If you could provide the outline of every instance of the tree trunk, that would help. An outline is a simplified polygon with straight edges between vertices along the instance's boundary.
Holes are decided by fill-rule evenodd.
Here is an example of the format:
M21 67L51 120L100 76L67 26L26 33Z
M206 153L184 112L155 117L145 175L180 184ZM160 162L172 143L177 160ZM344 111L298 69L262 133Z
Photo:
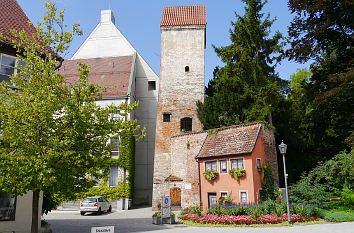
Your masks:
M32 208L32 220L31 229L31 233L38 233L38 227L39 229L38 222L38 217L39 201L39 197L40 191L38 190L34 191L33 191Z

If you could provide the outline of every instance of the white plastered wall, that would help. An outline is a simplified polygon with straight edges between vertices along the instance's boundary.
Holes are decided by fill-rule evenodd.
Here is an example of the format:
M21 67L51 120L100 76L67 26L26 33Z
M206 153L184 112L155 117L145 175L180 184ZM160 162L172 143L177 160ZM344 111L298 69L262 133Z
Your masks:
M72 59L77 59L115 57L133 55L135 56L135 62L132 70L133 72L131 83L132 85L128 94L130 101L140 101L140 107L130 115L130 119L137 119L139 124L146 127L146 138L142 141L136 142L135 177L134 205L151 204L152 194L153 167L154 161L155 137L156 115L159 81L157 75L119 30L115 25L115 19L111 10L105 10L101 12L101 18L100 22L95 28L73 56ZM148 81L155 81L156 90L148 90ZM108 100L104 100L99 104L106 104ZM119 100L115 100L114 104L119 104Z
M22 196L18 196L16 202L16 207L15 220L13 221L0 221L0 232L7 232L26 233L30 233L31 231L32 213L32 200L33 194L32 192L28 192ZM40 196L39 204L38 221L39 226L40 228L41 211L42 209L43 195L41 191Z

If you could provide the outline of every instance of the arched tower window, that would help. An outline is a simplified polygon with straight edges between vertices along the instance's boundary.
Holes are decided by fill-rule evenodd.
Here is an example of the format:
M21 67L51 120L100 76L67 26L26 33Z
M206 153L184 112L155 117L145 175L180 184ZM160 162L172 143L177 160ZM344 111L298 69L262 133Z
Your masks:
M181 121L181 131L192 131L192 118L185 117L187 118L182 118Z
M190 71L189 66L185 66L185 72L189 72Z

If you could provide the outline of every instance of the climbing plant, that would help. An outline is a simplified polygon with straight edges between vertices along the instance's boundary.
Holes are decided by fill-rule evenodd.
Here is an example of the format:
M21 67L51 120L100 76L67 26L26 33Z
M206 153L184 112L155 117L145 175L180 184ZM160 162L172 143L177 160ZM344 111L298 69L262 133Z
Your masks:
M134 189L134 184L135 164L135 140L134 136L122 136L120 139L121 144L120 145L120 155L117 162L117 165L123 168L124 168L128 171L128 175L127 179L129 188L129 196L125 196L131 198L132 198Z
M274 199L275 197L275 191L274 178L272 173L272 169L271 165L267 163L265 164L263 163L261 168L262 176L261 182L262 190L260 190L260 199L264 201L265 200L270 199Z

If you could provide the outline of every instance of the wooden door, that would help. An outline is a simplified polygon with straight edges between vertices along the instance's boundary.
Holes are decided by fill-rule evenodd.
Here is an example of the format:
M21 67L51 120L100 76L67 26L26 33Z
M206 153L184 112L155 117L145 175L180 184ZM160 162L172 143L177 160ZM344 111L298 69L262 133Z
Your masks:
M171 202L172 206L181 206L181 189L177 187L174 187L170 189Z

